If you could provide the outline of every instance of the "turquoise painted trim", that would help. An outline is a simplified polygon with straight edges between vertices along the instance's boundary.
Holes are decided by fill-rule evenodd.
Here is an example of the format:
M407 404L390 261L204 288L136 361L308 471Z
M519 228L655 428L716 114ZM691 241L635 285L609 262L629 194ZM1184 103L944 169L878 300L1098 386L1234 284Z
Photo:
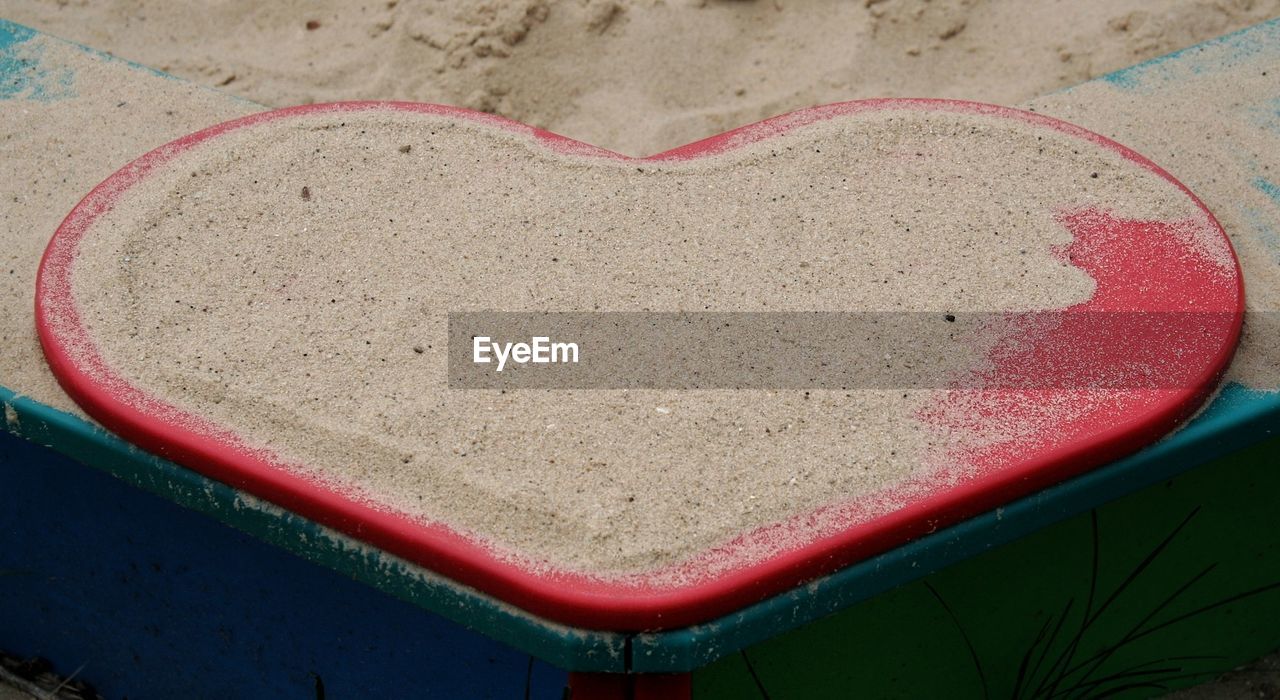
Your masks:
M75 96L74 87L75 71L65 66L44 66L42 47L32 44L33 40L41 38L57 42L86 54L95 60L112 63L177 83L189 84L186 80L160 70L19 24L0 17L0 100L22 98L40 100L64 99ZM267 110L265 106L236 95L212 88L197 86L202 90L215 93L229 100Z
M1202 75L1211 71L1218 72L1229 70L1247 61L1255 61L1264 55L1280 59L1280 19L1274 19L1129 67L1115 71L1097 78L1124 90L1139 91L1155 89L1189 75Z
M334 569L376 588L566 669L587 671L620 672L625 670L626 635L579 630L536 618L481 593L355 541L307 519L251 497L231 487L143 451L90 422L0 387L6 431L49 448L147 491L204 514L318 564Z
M66 66L46 66L42 59L43 47L31 41L41 35L33 29L0 19L0 100L15 99L24 99L40 101L51 101L74 96L73 86L74 72Z
M712 622L678 630L632 635L577 630L533 617L476 592L377 551L351 544L350 540L304 518L244 496L235 489L144 452L87 421L0 388L8 430L246 532L567 669L581 671L683 672L693 670L752 644L777 635L1122 496L1163 481L1203 463L1280 434L1280 393L1253 391L1231 383L1201 415L1178 432L1135 455L908 544Z
M1254 187L1270 198L1280 207L1280 186L1262 177L1257 177L1253 182Z

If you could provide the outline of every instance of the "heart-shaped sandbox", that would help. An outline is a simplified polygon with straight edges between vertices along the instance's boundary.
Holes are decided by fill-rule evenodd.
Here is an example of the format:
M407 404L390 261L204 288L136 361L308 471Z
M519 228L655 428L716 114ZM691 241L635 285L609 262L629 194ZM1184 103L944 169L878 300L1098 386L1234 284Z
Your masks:
M589 628L666 628L705 620L1133 451L1175 426L1203 401L1231 356L1240 328L1243 296L1238 268L1222 229L1194 196L1154 164L1114 142L1053 119L999 107L947 101L883 100L810 108L646 159L627 158L492 116L434 105L361 103L307 106L259 114L198 132L143 156L98 186L68 216L48 246L38 281L37 318L46 356L66 391L104 425L141 446L537 614ZM914 368L920 348L950 364L930 382L694 387L458 388L449 384L449 314L486 311L559 313L878 314L939 324L896 352L856 358L868 367Z

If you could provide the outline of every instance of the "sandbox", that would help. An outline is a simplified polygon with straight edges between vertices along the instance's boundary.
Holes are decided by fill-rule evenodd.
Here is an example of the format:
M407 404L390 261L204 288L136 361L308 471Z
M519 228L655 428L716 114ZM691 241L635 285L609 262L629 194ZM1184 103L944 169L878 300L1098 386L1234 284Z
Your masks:
M10 430L48 445L200 510L390 591L421 606L485 632L569 670L598 672L681 673L724 659L699 677L707 688L725 689L761 675L746 655L728 656L734 651L962 559L1140 487L1159 482L1198 463L1238 450L1240 455L1220 461L1218 469L1240 471L1222 488L1236 488L1252 479L1265 479L1266 452L1241 452L1248 443L1262 439L1274 426L1275 406L1268 394L1252 394L1230 385L1209 411L1183 430L1139 454L1054 486L1048 486L1137 446L1119 443L1093 453L1091 460L1070 459L1070 467L1046 472L1040 480L1016 476L1023 488L1001 491L997 502L978 499L938 520L919 519L896 542L884 541L885 546L911 541L891 549L844 550L838 557L812 569L785 567L793 582L808 581L803 587L781 593L786 584L782 578L720 608L704 608L701 616L661 618L621 617L597 625L583 622L600 620L598 607L588 616L564 620L580 629L557 626L554 606L535 610L535 616L508 606L494 591L484 591L484 577L469 580L450 570L443 579L419 566L439 563L382 540L383 549L371 549L338 533L347 529L340 519L288 503L291 509L309 515L318 525L256 498L251 487L241 492L171 464L147 456L86 425L81 419L44 408L28 399L5 397ZM967 586L966 577L980 580L995 571L1029 571L1046 564L1027 564L1046 553L1062 552L1082 526L1078 518L1016 546L977 558L926 585L948 617L962 618L948 585ZM865 625L867 616L892 616L896 606L918 607L909 599L915 586L804 629L751 652L759 667L761 654L787 656L787 648L840 648L813 639L832 634L848 643L847 626ZM1218 585L1232 604L1266 605L1266 571L1258 568ZM1090 518L1095 539L1106 525L1112 513L1142 513L1154 503L1185 498L1176 491L1146 493L1109 505ZM765 660L765 682L775 689L778 683L815 683L808 691L839 688L842 683L820 673L796 674L777 666L772 679ZM1189 390L1149 430L1159 434L1194 408L1204 390ZM1204 507L1240 508L1225 494L1215 502L1202 479L1191 486ZM1187 522L1211 521L1219 533L1232 532L1241 522L1187 515ZM15 459L40 458L24 448L14 450ZM1207 365L1206 374L1218 374L1225 359ZM360 527L347 534L358 539L374 539ZM460 640L469 635L458 628L443 635ZM221 474L221 480L235 483L244 475ZM146 445L143 431L129 437ZM1017 615L1011 615L1004 633L1013 628ZM127 434L128 428L108 422L111 427ZM1212 309L1237 313L1232 305ZM1133 532L1135 550L1144 546ZM1180 534L1179 518L1169 526ZM1030 573L1009 577L1030 581ZM1268 632L1259 628L1255 635L1261 640ZM1220 538L1202 537L1205 546ZM657 626L677 628L646 632ZM1147 597L1163 595L1154 588ZM439 629L455 629L441 621ZM178 451L179 461L191 458ZM1155 510L1169 512L1167 503ZM1125 562L1111 563L1123 570Z

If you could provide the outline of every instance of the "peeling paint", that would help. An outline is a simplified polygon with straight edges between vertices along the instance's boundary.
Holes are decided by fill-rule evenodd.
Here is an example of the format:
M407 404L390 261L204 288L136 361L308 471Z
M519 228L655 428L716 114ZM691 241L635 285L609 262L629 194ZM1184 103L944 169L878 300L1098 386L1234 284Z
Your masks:
M6 428L12 434L17 435L21 435L21 428L19 416L13 405L5 401L3 405Z
M64 66L50 66L43 61L46 40L32 29L5 21L0 21L0 100L17 99L52 101L75 97L74 85L75 73L71 68Z
M1101 76L1099 79L1123 90L1136 92L1156 88L1188 77L1228 71L1243 63L1267 54L1280 54L1280 18L1238 31L1179 51Z

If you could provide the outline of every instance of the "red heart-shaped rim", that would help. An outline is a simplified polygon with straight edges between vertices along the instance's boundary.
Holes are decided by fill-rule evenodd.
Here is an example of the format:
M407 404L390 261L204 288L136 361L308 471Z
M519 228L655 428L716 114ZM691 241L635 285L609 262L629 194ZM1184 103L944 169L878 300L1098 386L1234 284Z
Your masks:
M495 116L440 105L388 102L359 102L301 106L256 114L199 131L157 149L128 164L92 190L63 221L44 253L37 282L36 315L39 336L50 366L65 390L97 421L137 445L540 616L585 628L620 630L671 628L708 620L1049 485L1136 450L1173 428L1207 397L1232 356L1243 318L1243 289L1238 264L1232 274L1209 275L1169 254L1168 222L1119 221L1103 214L1063 218L1077 239L1064 254L1098 280L1095 298L1068 311L1142 306L1132 280L1187 292L1177 296L1199 300L1188 311L1222 312L1228 319L1196 347L1196 362L1185 388L1150 390L1140 402L1057 428L1066 439L1051 448L1023 443L1002 445L1003 453L973 454L977 461L1016 458L1018 463L957 483L929 483L926 476L901 488L909 504L772 558L723 571L693 583L670 586L642 576L614 580L522 567L440 523L420 522L402 514L379 510L273 463L223 428L170 406L124 382L100 357L72 302L71 272L79 244L92 225L127 191L177 155L233 131L278 120L321 113L384 110L444 116L535 136L549 148L565 153L622 159L626 157ZM1196 196L1153 162L1106 138L1052 118L1018 110L970 102L890 99L842 103L800 110L637 161L695 159L763 140L811 123L870 110L917 110L985 115L1052 130L1104 147L1177 186L1203 213L1226 242L1220 227ZM809 514L744 535L723 547L746 546L778 527L802 527ZM978 412L1009 410L994 394L977 406ZM697 567L698 557L679 566Z

